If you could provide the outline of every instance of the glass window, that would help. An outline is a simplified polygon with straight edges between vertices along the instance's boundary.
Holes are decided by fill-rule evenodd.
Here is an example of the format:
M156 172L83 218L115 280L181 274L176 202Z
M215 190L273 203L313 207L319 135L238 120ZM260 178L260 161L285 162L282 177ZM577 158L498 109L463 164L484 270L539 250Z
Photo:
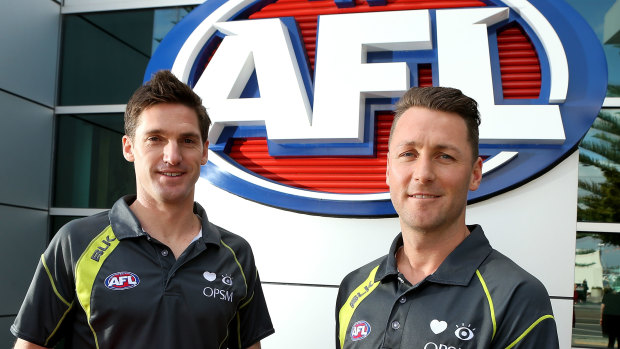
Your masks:
M135 193L135 176L132 164L126 161L122 155L123 114L91 114L87 115L61 115L57 116L56 133L56 167L54 181L54 207L94 208L109 208L120 197L127 194Z
M600 41L602 42L608 66L608 84L607 97L616 97L620 96L620 2L613 0L600 0L595 2L587 0L567 0L567 2L580 13L593 29Z
M620 223L620 109L604 109L599 114L592 127L580 144L579 184L578 197L578 221Z
M608 341L616 335L620 334L620 233L578 233L576 244L574 307L573 332L572 346L595 348L604 348L608 346Z
M152 54L159 43L172 27L186 15L194 7L186 6L174 8L125 11L68 15L63 17L62 51L60 80L59 105L80 105L125 104L135 89L141 84L146 67Z

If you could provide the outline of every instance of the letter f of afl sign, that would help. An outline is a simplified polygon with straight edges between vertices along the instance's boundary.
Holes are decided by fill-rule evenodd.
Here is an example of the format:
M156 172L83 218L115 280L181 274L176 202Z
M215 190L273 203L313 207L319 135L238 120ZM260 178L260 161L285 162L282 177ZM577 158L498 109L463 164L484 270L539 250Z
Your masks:
M562 0L519 0L468 2L453 2L448 9L443 2L419 4L403 0L356 3L350 0L328 1L287 1L211 0L198 7L175 26L158 47L145 73L145 81L159 69L168 69L199 93L214 123L209 133L209 164L201 176L226 191L263 204L300 212L342 216L394 216L385 179L387 141L394 102L411 86L454 86L478 101L482 115L480 153L484 160L482 186L468 197L473 203L516 187L544 173L572 152L593 122L605 96L607 71L601 45L585 21Z

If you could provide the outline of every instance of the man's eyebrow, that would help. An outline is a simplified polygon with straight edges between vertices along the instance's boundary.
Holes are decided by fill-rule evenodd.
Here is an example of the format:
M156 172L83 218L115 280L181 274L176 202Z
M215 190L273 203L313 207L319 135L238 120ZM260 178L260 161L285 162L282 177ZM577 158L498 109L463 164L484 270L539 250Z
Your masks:
M181 137L187 137L200 138L200 134L196 132L186 132L181 134Z
M451 150L460 153L464 152L459 148L453 145L447 144L439 144L434 146L435 149L440 150ZM408 142L403 142L396 145L398 147L407 147L411 146L416 147L419 143L420 142L412 141L406 141Z
M450 150L454 151L458 153L462 153L462 150L458 147L451 145L439 144L439 145L435 147L439 150Z
M152 130L147 130L144 132L146 136L147 135L160 134L165 134L167 133L165 129L150 129ZM201 135L197 132L185 132L180 134L181 137L190 137L199 138L200 136Z

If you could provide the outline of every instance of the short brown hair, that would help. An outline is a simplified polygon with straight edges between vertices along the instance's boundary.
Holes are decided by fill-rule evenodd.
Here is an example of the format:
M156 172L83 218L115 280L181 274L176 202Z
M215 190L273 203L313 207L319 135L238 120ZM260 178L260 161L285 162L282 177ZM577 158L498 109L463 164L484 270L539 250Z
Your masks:
M468 132L468 140L472 148L474 162L478 157L479 135L479 126L481 121L478 109L478 103L473 99L465 95L458 89L446 87L413 87L406 92L400 100L396 103L394 120L390 131L389 142L391 142L392 136L398 120L406 111L412 107L421 107L437 111L455 113L462 117L466 124Z
M209 126L212 124L210 119L200 97L188 86L175 77L169 70L161 70L154 74L150 80L136 90L128 102L124 117L125 131L126 135L133 139L138 125L140 116L144 110L155 105L167 103L172 104L181 104L195 111L198 118L198 122L200 130L200 134L203 142L207 140Z

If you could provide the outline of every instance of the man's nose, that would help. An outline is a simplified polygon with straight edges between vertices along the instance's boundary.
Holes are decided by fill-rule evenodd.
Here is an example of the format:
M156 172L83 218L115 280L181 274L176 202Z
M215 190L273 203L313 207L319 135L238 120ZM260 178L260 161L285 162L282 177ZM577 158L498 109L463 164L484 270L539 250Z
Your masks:
M171 165L177 165L182 159L180 148L178 144L175 142L172 141L168 142L164 148L163 161Z
M433 181L435 178L434 165L432 159L428 157L424 156L420 156L415 162L413 170L413 179L418 182L425 183Z

